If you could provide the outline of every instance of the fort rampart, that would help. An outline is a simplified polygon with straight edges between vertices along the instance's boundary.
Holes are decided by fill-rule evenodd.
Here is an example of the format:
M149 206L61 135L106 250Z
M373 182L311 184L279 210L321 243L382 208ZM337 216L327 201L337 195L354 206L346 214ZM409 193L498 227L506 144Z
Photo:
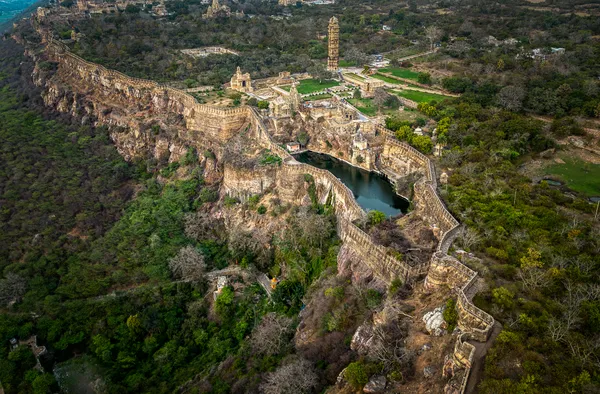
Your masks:
M168 112L183 116L188 129L210 134L222 141L227 140L249 123L253 126L258 140L282 159L282 175L290 177L311 174L321 190L327 191L320 197L330 200L334 206L338 222L338 230L342 241L349 243L360 254L376 276L388 283L397 278L408 281L427 274L425 285L429 288L448 286L457 292L458 325L465 332L457 341L454 354L457 362L467 368L467 377L473 356L473 347L463 339L487 341L495 319L478 308L471 301L477 274L447 253L459 229L459 223L449 212L437 194L437 185L434 166L430 159L407 144L395 140L393 132L381 126L376 126L376 132L387 136L382 154L391 163L395 160L413 170L417 169L424 175L414 186L414 211L438 230L439 244L429 263L412 266L396 258L385 248L372 242L371 237L352 222L366 214L356 202L352 192L337 178L327 171L299 163L283 148L273 141L261 117L255 109L247 106L236 108L221 108L197 103L194 97L182 91L151 81L129 77L119 72L88 62L73 54L62 44L49 39L46 41L48 57L59 64L59 71L78 79L89 86L98 87L137 102L143 106L151 106L155 112Z
M247 107L229 108L224 108L197 103L196 99L184 91L151 81L127 76L121 73L87 61L71 53L66 46L49 38L47 45L47 52L50 59L58 63L58 72L72 76L70 81L79 81L98 90L109 91L111 95L124 100L136 102L139 106L149 106L153 112L168 112L178 115L182 115L188 130L199 131L210 134L214 137L224 141L236 134L249 120L249 112Z

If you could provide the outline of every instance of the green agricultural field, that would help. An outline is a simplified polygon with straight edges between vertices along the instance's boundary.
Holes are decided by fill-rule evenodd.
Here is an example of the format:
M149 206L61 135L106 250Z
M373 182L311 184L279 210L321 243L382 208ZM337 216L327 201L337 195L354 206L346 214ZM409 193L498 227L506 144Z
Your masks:
M382 74L378 73L372 75L373 78L381 80L388 83L395 84L402 84L403 82L399 80L391 78Z
M332 80L324 80L321 82L315 79L306 79L301 81L297 88L300 94L307 94L319 91L321 90L339 85L339 82ZM281 86L281 88L287 91L291 90L291 86L287 85L288 86Z
M359 81L364 81L365 79L366 78L362 76L354 73L345 73L344 76L345 77Z
M416 81L418 77L419 73L408 69L402 68L388 67L390 68L383 68L379 70L379 72L384 73L390 73L395 76L397 77L409 79L414 80Z
M570 158L563 155L564 164L554 164L545 168L545 174L556 178L564 182L571 189L582 193L588 196L600 196L600 164L592 164L576 158Z
M359 111L368 116L376 116L378 111L377 112L377 107L373 103L373 99L367 99L363 98L361 99L348 99L349 102L359 110ZM392 115L397 113L398 111L394 109L388 109L382 108L381 114L388 115Z
M419 91L407 90L401 91L393 91L393 93L401 97L408 98L406 99L412 100L418 103L425 102L430 102L434 100L438 102L451 97L442 95L424 92Z

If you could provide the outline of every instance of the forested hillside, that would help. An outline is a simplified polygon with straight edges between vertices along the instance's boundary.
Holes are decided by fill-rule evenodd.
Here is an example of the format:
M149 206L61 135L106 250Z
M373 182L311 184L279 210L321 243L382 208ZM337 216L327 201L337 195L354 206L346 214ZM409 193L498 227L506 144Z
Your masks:
M4 276L0 281L0 301L9 307L0 313L0 341L7 345L11 338L27 339L32 334L50 350L41 360L46 373L32 369L36 362L29 348L22 346L12 353L5 345L0 349L0 379L6 393L55 392L59 389L78 392L96 389L111 392L169 392L199 374L208 377L204 384L214 392L229 392L235 384L256 392L265 372L272 371L292 349L289 344L303 296L313 281L336 264L337 246L331 212L324 211L293 211L290 231L279 242L278 257L266 254L250 234L239 233L237 240L228 240L219 223L208 223L203 213L191 213L216 200L214 187L205 184L193 160L180 163L187 175L177 180L170 169L148 174L144 160L135 165L124 162L108 138L107 130L80 123L83 119L59 119L42 109L39 94L27 78L32 69L22 54L23 48L10 41L2 41L0 51L11 55L2 59L0 134L2 139L0 183L2 194L0 261ZM222 268L235 261L274 270L287 259L297 264L273 294L274 303L267 304L265 292L254 282L225 287L214 301L207 295L203 272ZM309 373L309 388L332 383L342 365L335 365L337 351L331 360L333 373L325 366L317 374L306 360L293 355L285 361L298 372ZM319 352L309 349L312 361L323 360ZM227 358L231 367L218 370L213 369ZM318 232L321 238L305 237L303 231ZM332 326L332 330L352 330L353 326ZM333 303L321 310L322 315L339 305ZM50 373L55 362L59 364L54 371L60 382ZM357 311L368 310L362 300ZM281 380L272 379L276 391ZM346 347L342 340L335 346Z

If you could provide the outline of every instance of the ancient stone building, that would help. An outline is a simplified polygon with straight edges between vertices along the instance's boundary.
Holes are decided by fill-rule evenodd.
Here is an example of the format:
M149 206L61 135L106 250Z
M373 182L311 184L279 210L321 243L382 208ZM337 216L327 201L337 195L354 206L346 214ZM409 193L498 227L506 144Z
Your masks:
M209 18L215 18L221 16L225 17L229 17L231 15L231 11L229 7L225 5L221 5L219 4L219 0L213 0L212 4L208 7L207 11L202 17L206 19Z
M87 0L78 0L77 3L77 7L80 12L85 12L89 10Z
M335 72L338 70L339 60L339 25L337 17L332 17L329 22L328 29L328 64L327 69L330 71Z
M352 147L352 154L351 156L353 164L363 166L370 169L372 164L371 155L367 140L363 134L361 129L359 128L354 136Z
M381 88L385 86L385 82L377 79L366 76L359 76L355 74L349 73L345 73L341 75L345 81L354 85L360 88L361 93L362 97L368 98L369 97L373 97L374 93L377 88Z
M299 109L302 102L302 97L299 93L296 86L296 83L293 83L290 92L288 99L291 111L295 112Z
M159 4L153 7L152 10L153 14L159 16L167 16L168 14L168 12L165 5L164 0L161 0Z
M271 103L270 107L271 111L271 115L274 117L285 117L292 116L300 108L302 101L302 96L298 93L295 82L293 83L289 93L285 96L279 96L274 100Z
M284 6L292 6L296 4L297 0L279 0L278 3L279 5Z
M254 91L253 90L251 78L249 73L242 74L240 67L237 67L236 74L233 75L230 82L231 89L239 91L245 93ZM215 0L215 2L217 1L219 0Z

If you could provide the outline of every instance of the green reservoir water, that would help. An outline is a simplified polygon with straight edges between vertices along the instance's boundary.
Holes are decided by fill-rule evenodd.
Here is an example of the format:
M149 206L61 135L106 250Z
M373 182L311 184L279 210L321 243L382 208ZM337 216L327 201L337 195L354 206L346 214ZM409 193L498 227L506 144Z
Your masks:
M393 187L383 176L354 167L342 161L327 155L311 152L306 152L293 156L299 161L329 171L338 178L353 192L357 202L364 210L377 210L382 212L389 216L395 216L407 211L409 205L409 201L397 195L394 191Z

